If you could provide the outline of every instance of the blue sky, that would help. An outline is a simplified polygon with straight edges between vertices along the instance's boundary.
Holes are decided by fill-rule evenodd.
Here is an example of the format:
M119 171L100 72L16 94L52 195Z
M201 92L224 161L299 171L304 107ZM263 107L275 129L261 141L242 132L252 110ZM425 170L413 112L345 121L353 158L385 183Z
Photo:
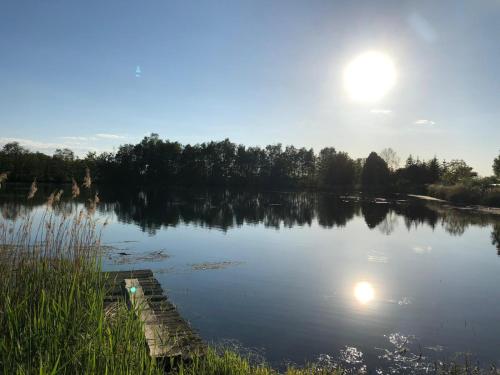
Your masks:
M494 0L474 1L242 1L92 1L39 1L5 0L0 3L0 144L17 139L27 147L50 153L57 147L68 147L83 155L87 150L111 151L120 144L139 141L146 133L157 132L163 138L192 143L227 138L248 145L264 145L278 142L316 148L331 146L348 152L354 157L366 157L370 151L391 147L404 159L410 154L424 158L463 158L484 175L491 175L491 165L500 148L500 21L500 2ZM394 61L398 76L396 85L380 102L371 104L354 102L348 97L342 83L342 72L351 59L368 50L382 51ZM137 65L141 68L141 77L136 77Z

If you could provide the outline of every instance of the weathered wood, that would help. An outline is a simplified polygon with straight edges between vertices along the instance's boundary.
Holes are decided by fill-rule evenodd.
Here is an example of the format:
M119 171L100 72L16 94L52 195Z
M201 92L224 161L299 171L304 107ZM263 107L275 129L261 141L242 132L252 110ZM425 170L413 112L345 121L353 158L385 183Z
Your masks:
M143 323L143 328L150 355L153 357L165 357L169 355L172 349L170 346L164 344L165 339L162 341L163 329L159 321L156 317L153 310L148 302L138 279L125 279L125 287L127 291L129 300L131 301L132 307L136 312L139 318Z
M198 355L203 355L206 351L206 346L199 336L180 315L174 305L171 304L163 293L160 283L155 279L151 270L107 272L105 274L107 291L104 302L105 307L109 309L118 301L125 301L137 311L138 317L144 324L145 339L151 356L161 359L189 360ZM135 287L135 293L130 292L131 287Z

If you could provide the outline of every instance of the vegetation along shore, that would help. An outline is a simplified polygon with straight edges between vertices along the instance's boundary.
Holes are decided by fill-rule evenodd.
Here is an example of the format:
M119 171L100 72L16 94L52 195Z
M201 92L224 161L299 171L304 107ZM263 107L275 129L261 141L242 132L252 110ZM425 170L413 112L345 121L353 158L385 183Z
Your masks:
M478 205L500 207L500 154L492 163L493 176L481 177L463 160L440 161L435 157L429 160L421 160L410 155L402 167L398 156L390 147L378 153L372 152L365 158L354 159L347 153L326 146L316 154L313 149L299 148L277 144L264 147L248 147L233 143L228 140L191 145L162 139L154 133L135 144L126 144L119 147L116 153L105 152L98 154L91 152L82 158L76 157L70 149L59 149L52 155L29 151L15 142L7 143L0 152L0 184L7 178L13 182L31 182L36 178L38 182L71 183L75 177L85 175L88 169L95 181L102 184L117 184L167 186L228 187L274 189L309 189L341 191L386 192L424 194L460 205Z

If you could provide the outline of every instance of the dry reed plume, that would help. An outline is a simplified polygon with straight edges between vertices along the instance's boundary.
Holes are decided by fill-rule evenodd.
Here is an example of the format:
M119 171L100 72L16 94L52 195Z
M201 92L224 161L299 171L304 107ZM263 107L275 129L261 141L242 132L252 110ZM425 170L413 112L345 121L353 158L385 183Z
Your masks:
M47 200L46 204L48 208L51 208L53 206L55 197L55 193L53 192L52 192L47 199Z
M92 181L91 179L89 167L88 169L87 167L85 172L86 172L82 186L88 189L90 189Z
M47 199L46 204L46 205L48 208L52 208L54 204L60 202L61 197L63 193L63 191L61 188L60 190L52 192Z
M3 182L7 180L8 174L8 172L4 172L0 174L0 189L2 186Z
M72 179L72 198L75 198L79 196L80 194L80 188L79 188L77 183L75 179L73 177Z
M98 193L95 193L94 199L89 199L88 202L87 210L90 215L93 215L95 212L97 204L101 201L100 200L98 196Z
M14 256L17 260L26 259L26 252L28 252L30 261L37 259L61 259L61 257L72 259L95 259L100 241L100 231L97 227L97 223L92 216L99 201L98 193L95 194L94 199L90 199L90 208L85 216L83 209L75 213L73 217L66 215L59 215L50 209L62 199L63 189L53 191L46 199L46 209L41 218L36 220L37 224L34 224L34 217L27 215L21 220L15 220L9 225L5 222L0 222L0 247L12 250L12 254L8 251L2 255ZM26 199L32 200L38 190L36 176L31 185ZM74 178L72 179L72 198L79 197L80 190ZM4 181L7 173L1 173L0 181ZM87 168L86 181L90 181L90 173Z
M36 176L30 187L30 189L27 198L28 200L33 199L37 191L38 190L36 180Z
M61 189L55 194L54 199L54 203L58 203L60 200L63 193L63 190Z

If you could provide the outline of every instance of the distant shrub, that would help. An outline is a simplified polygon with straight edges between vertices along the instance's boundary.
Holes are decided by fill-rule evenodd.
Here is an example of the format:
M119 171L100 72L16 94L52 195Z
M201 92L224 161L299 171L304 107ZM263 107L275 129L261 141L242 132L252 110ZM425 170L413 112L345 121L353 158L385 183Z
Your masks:
M443 199L455 204L466 205L476 205L480 204L495 207L500 207L500 188L496 187L492 187L485 184L480 180L466 182L448 186L446 185L435 184L429 185L427 190L429 195L441 199Z
M497 188L488 189L485 193L482 199L481 204L488 206L495 207L500 207L500 188L496 187Z

